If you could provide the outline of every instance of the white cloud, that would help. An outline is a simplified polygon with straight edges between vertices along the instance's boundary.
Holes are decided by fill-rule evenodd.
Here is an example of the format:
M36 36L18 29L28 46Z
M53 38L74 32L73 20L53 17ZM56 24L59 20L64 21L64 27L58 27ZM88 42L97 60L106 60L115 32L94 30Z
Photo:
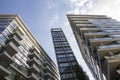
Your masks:
M50 27L54 25L59 18L59 16L57 15L55 16L54 16L52 20L50 22L48 26Z
M49 10L55 7L55 4L52 0L50 1L51 0L47 1L48 8Z
M70 5L71 3L70 7L71 5L71 9L72 10L68 11L68 13L81 14L86 13L92 6L95 1L96 0L70 0Z
M80 0L71 0L69 1L73 4L79 1Z
M93 14L106 15L111 17L120 21L120 14L119 16L120 12L120 8L119 10L120 6L120 0L115 0L117 1L113 0L100 0L96 1L96 3L92 6L94 7L90 9L87 13L88 14Z

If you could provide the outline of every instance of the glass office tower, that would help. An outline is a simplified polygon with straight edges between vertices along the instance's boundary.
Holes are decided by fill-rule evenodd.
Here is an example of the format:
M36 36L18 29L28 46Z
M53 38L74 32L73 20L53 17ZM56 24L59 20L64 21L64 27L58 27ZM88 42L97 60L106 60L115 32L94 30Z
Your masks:
M85 61L92 73L95 78L95 80L120 80L120 22L119 22L104 15L78 15L70 14L68 15L67 16L69 21L72 29L77 41L79 47L81 51L81 53Z
M61 78L61 80L88 80L88 78L82 70L82 69L79 65L76 59L70 46L61 28L52 28L51 31L54 45L56 56L58 65Z
M15 15L0 15L0 80L59 80L59 74L57 66L54 63L51 59L46 53L37 41L33 36L20 17L21 16Z

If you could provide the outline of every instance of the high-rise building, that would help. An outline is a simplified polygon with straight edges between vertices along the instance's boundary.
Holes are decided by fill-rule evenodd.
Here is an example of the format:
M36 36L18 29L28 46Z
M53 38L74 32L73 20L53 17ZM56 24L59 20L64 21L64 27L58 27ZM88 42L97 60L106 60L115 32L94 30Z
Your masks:
M57 67L54 63L46 53L37 41L33 36L32 34L26 26L20 17L21 16L15 15L0 15L0 80L59 80L59 72Z
M76 38L78 45L81 51L81 53L84 59L92 73L95 78L95 80L120 80L120 22L119 22L104 15L80 15L68 14L67 16L74 34Z
M56 57L59 69L61 80L89 80L89 79L83 71L81 67L79 65L76 59L70 46L61 28L52 28L51 30L53 41L54 46L56 55Z

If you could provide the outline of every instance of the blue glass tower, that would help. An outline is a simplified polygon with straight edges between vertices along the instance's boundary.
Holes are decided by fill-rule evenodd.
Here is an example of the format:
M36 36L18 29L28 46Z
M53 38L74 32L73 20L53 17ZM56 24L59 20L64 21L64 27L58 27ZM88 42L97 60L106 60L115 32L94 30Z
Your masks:
M52 29L51 30L52 36L55 50L57 61L60 73L61 79L62 80L88 80L88 78L84 73L82 70L82 69L79 65L76 59L70 46L61 28L54 28Z

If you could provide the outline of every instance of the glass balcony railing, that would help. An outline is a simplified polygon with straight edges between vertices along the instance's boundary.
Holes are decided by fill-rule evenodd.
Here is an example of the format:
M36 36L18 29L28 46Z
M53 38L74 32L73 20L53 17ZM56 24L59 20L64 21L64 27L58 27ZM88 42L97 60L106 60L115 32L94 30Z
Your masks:
M116 48L120 47L120 44L115 44L113 45L108 45L100 46L98 47L102 49L109 48Z
M105 56L105 58L108 58L106 59L111 60L120 59L120 52L119 54L111 56Z
M94 34L105 34L105 32L87 32L89 33L85 33L85 35Z
M99 28L80 28L80 30L99 30Z
M105 30L107 32L111 32L120 31L120 27L107 28L103 27L100 27L96 28L80 28L80 30Z
M83 34L87 35L115 35L120 34L120 32L88 32Z
M111 37L116 38L120 37L120 34L116 35L108 35Z
M88 40L93 41L101 41L108 40L112 40L112 38L93 38Z
M76 26L96 26L93 24L76 24Z

